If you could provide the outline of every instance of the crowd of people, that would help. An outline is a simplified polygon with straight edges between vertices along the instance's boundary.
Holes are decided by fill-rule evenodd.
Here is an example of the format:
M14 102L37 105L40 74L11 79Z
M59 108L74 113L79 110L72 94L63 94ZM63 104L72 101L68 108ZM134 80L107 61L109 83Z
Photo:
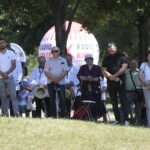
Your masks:
M115 43L108 43L108 56L105 57L102 63L102 67L93 64L93 58L92 54L85 54L85 64L80 67L73 64L72 57L70 54L66 54L64 57L60 56L60 49L56 46L51 49L52 57L46 60L44 56L38 57L38 66L34 68L30 75L28 77L24 67L18 67L22 65L16 59L16 55L14 51L7 49L5 39L0 38L0 99L2 111L1 112L1 116L8 117L10 116L21 117L23 113L28 117L32 116L34 118L41 118L43 113L45 118L71 118L71 111L73 108L76 113L83 105L83 101L89 102L93 101L93 106L89 109L92 120L96 120L102 117L104 122L107 122L106 95L107 90L112 104L115 120L112 124L114 125L118 124L122 124L126 126L130 124L130 119L136 118L134 120L135 125L140 125L142 117L141 116L142 108L146 106L147 126L150 127L150 52L147 53L147 60L141 64L140 68L138 68L138 62L135 58L128 62L126 55L118 51ZM84 114L79 117L80 119L85 118L87 108L84 109ZM133 115L133 111L132 106L134 105L135 109L135 118ZM137 95L143 91L144 97ZM21 73L16 73L19 68ZM10 108L8 102L11 103ZM11 112L9 114L9 107Z

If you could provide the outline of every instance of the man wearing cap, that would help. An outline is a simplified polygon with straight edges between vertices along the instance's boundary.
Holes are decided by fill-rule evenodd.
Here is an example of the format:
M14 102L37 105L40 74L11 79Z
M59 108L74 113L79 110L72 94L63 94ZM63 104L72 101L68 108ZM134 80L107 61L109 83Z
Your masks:
M92 100L96 102L96 106L95 104L91 111L93 118L96 120L104 114L106 114L106 110L103 103L102 103L100 99L101 99L101 92L100 85L100 81L102 77L102 75L101 68L97 65L93 64L93 56L90 54L86 54L85 56L85 60L86 64L82 66L81 67L78 74L78 78L80 79L81 83L81 92L82 90L81 99L84 100Z
M56 46L54 47L52 47L51 51L52 57L46 61L45 67L44 70L46 77L47 75L48 83L48 87L50 98L50 113L52 118L56 118L56 92L57 92L59 100L60 112L60 116L61 118L65 118L66 116L66 107L65 90L65 76L67 73L68 67L66 59L60 56L60 49Z
M105 57L102 64L102 69L103 75L107 77L108 88L108 92L112 103L114 113L116 121L112 124L119 124L121 120L119 111L118 106L117 94L119 95L121 106L123 111L124 119L125 120L124 125L129 125L128 118L127 104L126 93L125 76L125 72L127 68L127 58L125 54L118 52L117 53L117 48L115 44L116 43L109 43L108 46L108 56Z
M71 90L72 89L74 93L74 95L76 95L78 87L77 86L79 83L79 79L78 81L77 75L79 71L79 67L73 64L72 60L72 56L70 54L66 54L65 57L67 61L68 67L68 71L66 76L65 77L66 88ZM67 99L66 101L67 105L67 113L70 117L70 115L71 99Z

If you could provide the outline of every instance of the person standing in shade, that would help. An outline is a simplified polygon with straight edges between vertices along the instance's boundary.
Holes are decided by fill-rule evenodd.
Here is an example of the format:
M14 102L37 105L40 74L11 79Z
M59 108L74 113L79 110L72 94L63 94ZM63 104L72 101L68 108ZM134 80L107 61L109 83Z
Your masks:
M102 78L104 79L100 81L101 91L101 100L105 107L106 109L106 98L107 84L107 78L105 77ZM107 122L107 118L106 114L103 114L103 122Z
M50 115L52 118L56 118L57 117L56 106L56 93L58 94L60 110L60 116L61 118L65 118L67 114L66 109L65 89L65 77L67 73L68 69L68 67L66 59L60 56L60 51L59 47L55 46L56 47L52 47L51 51L52 57L47 60L45 66L44 70L46 77L47 75L48 83L48 88L50 99Z
M22 67L20 60L17 60L16 58L16 67L13 72L14 82L15 80L16 91L17 99L18 97L18 93L20 90L20 82L23 76L23 72ZM10 101L10 116L14 116L13 111L11 99ZM16 57L17 57L17 56L14 50L12 48L11 50L15 53Z
M8 89L12 103L13 110L14 116L19 117L20 117L19 109L18 104L16 93L15 81L14 80L13 75L13 71L16 67L16 56L14 52L6 48L6 42L4 38L0 38L0 97L2 104L2 115L7 117L9 116L7 104L7 92L6 94L7 89Z
M39 58L38 56L38 66L34 68L30 75L29 82L30 80L30 87L31 85L33 89L36 86L43 88L47 88L47 77L45 75L44 71L44 67L46 62L46 58L44 56L40 56ZM36 104L36 109L34 113L34 111L32 112L33 114L34 119L36 117L41 118L41 110L43 110L46 115L47 118L49 115L49 98L48 96L42 99L40 99L35 96L34 100Z
M116 43L109 43L108 46L108 56L105 57L102 64L102 71L104 76L107 77L108 88L108 92L112 103L114 113L116 121L112 124L115 124L113 125L121 123L120 114L118 107L118 99L117 95L118 93L121 105L121 106L123 110L124 121L124 125L129 125L128 116L127 104L126 93L125 75L125 72L127 68L127 58L125 54L118 52L117 53L117 48L115 44Z
M79 83L79 79L78 81L77 75L79 71L79 67L74 65L72 61L72 56L70 54L66 54L68 55L65 55L65 57L67 61L68 67L68 71L66 76L65 77L66 88L72 88L74 92L76 98L76 96L78 87L77 86ZM67 114L70 118L70 113L71 109L70 111L71 103L71 99L67 100L66 99L67 109ZM80 103L78 102L76 102L76 99L74 103L74 104L76 103Z
M146 111L147 119L147 127L150 127L150 51L148 51L146 57L147 55L146 59L147 57L147 61L142 63L140 67L139 78L143 85L142 87L143 89L145 100Z
M137 60L133 59L132 59L129 64L129 66L130 68L126 70L125 74L126 76L126 83L127 97L128 111L131 116L132 117L133 117L132 114L132 105L134 102L135 108L135 125L138 125L140 123L141 115L141 109L139 101L138 103L138 98L136 94L136 89L140 89L142 88L141 86L141 82L139 81L138 74L139 73L138 64Z

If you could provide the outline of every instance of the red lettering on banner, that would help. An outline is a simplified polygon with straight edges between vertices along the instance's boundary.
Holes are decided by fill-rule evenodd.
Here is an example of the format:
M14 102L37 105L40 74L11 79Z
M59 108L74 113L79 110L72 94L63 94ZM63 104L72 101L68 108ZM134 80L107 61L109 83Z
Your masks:
M84 59L86 54L88 53L77 53L77 59L82 59L83 58ZM93 53L91 53L92 55L93 57Z
M86 53L77 53L77 58L84 58Z
M45 53L40 53L39 56L43 56L47 59L51 57L51 53L49 52Z

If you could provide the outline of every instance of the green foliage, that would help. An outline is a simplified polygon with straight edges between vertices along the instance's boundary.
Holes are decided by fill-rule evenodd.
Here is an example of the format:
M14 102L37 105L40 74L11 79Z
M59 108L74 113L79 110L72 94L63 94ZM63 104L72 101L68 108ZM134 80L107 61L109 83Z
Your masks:
M30 54L26 56L27 60L28 76L29 76L32 71L34 68L34 66L35 68L38 64L37 60L38 56L37 48L34 53L35 54Z
M86 27L88 31L94 33L94 34L98 40L102 52L101 56L105 55L104 51L108 42L113 41L117 43L118 49L124 51L131 57L138 57L137 54L141 55L141 53L144 53L144 50L139 54L139 35L143 35L143 33L138 33L139 25L140 24L139 17L143 19L147 19L150 15L150 0L141 1L143 0L91 0L93 1L85 0L81 0L81 3L75 15L75 21L82 23L84 27ZM55 10L55 4L59 1L49 0L15 0L0 0L0 35L5 37L9 42L13 42L19 44L25 51L27 55L33 54L35 48L39 46L41 40L46 31L54 24L54 17L53 10ZM68 20L72 9L77 0L66 0L65 5L66 19ZM150 27L149 19L148 18L148 30ZM149 31L145 31L150 36ZM147 41L146 37L143 41ZM146 45L144 48L147 49ZM148 43L150 44L149 40Z
M134 51L134 49L138 49L138 43L137 32L135 27L128 24L124 23L120 21L113 20L109 20L107 24L101 25L97 28L95 29L94 33L99 43L99 44L101 51L101 59L102 61L105 55L106 57L107 51L107 45L110 41L111 42L117 43L116 44L118 48L118 52L119 51L126 53L129 57L129 59L132 58L138 59L138 55L136 51Z
M0 28L0 34L8 40L8 42L14 42L18 44L25 50L26 54L33 54L36 47L39 46L41 40L45 32L52 26L52 22L53 18L50 10L46 4L45 1L39 0L30 0L32 1L24 0L25 1L19 0L15 0L15 4L13 0L6 1L0 0L0 6L1 10L0 21L1 25Z

